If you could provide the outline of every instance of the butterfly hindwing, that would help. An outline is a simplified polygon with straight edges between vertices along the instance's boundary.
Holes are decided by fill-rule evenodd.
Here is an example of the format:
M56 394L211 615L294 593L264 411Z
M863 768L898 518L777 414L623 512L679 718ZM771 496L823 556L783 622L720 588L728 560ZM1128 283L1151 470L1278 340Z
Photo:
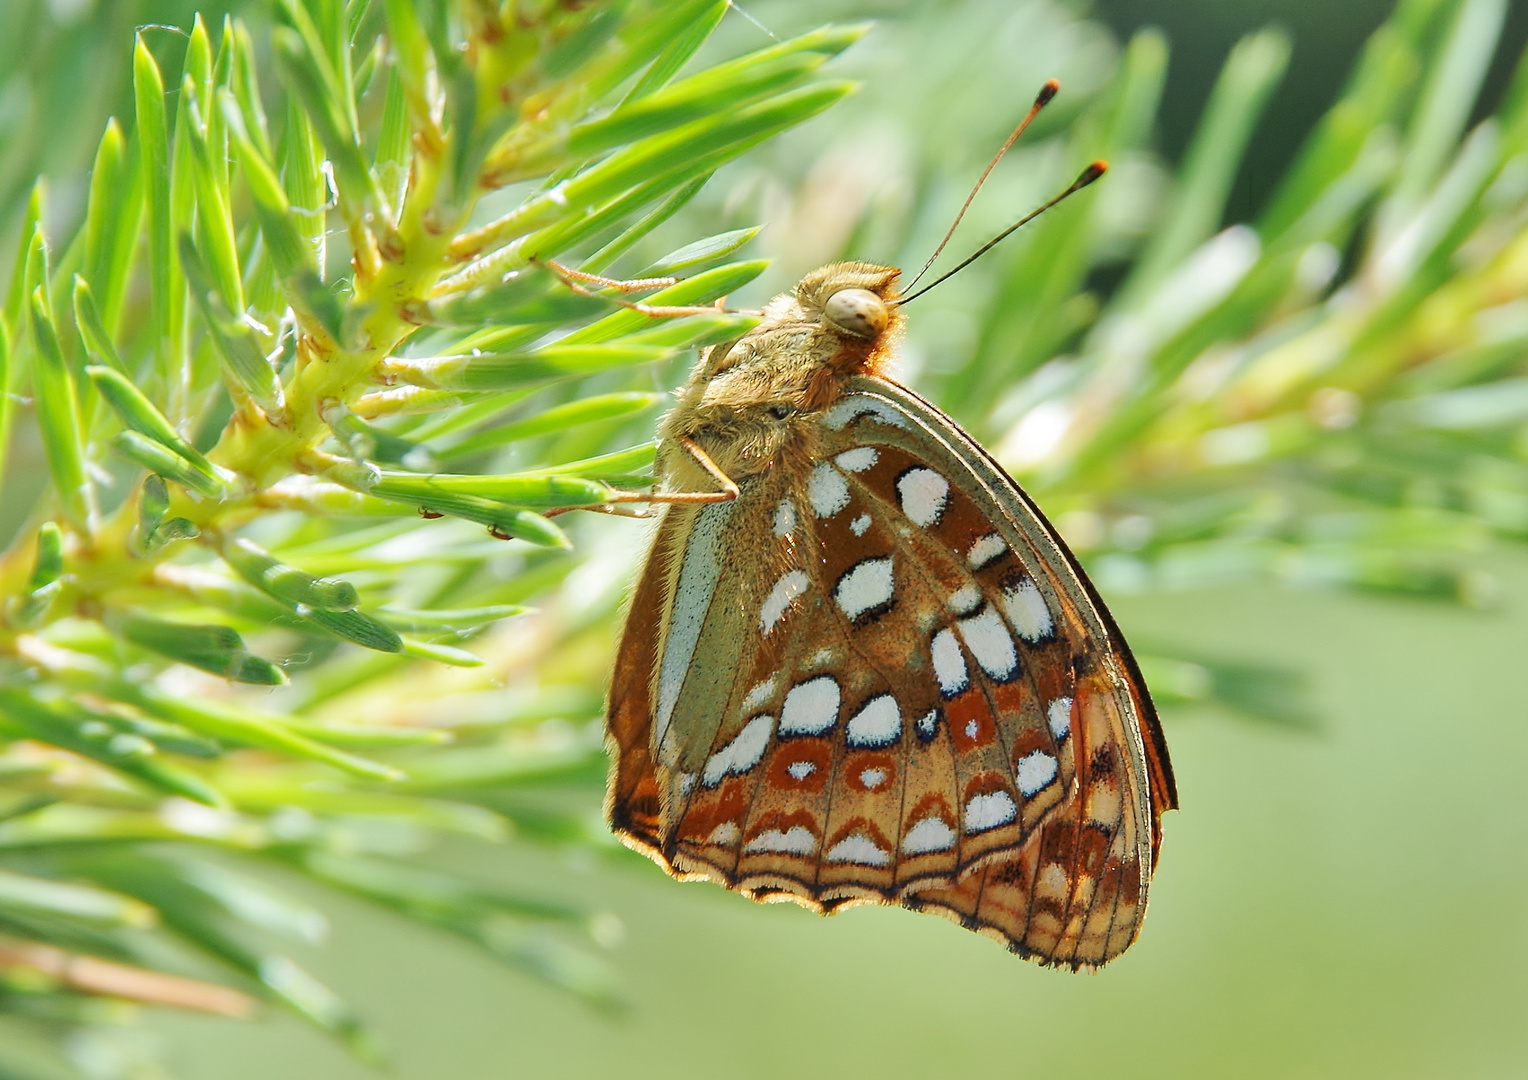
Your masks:
M754 476L733 503L667 509L633 606L612 692L612 823L628 840L679 875L708 877L760 899L789 898L824 911L852 901L893 902L943 913L1043 961L1101 964L1134 939L1154 856L1158 816L1174 799L1155 720L1123 643L1061 542L1014 484L944 415L893 383L861 375L815 422L809 466Z
M1075 714L1077 746L1088 748L1079 775L1079 792L1042 826L1040 834L1009 857L989 864L950 888L927 890L905 900L907 906L948 915L968 928L995 936L1023 955L1076 967L1099 965L1119 954L1134 940L1143 911L1151 861L1139 849L1125 812L1130 799L1122 759L1111 736L1114 695L1096 679L1080 680Z
M991 505L982 505L1009 550L978 573L999 586L1011 628L1033 654L1035 675L1046 686L1047 721L1073 771L1073 783L1040 828L1021 845L946 889L926 889L904 899L908 906L943 911L969 927L999 936L1017 951L1047 961L1079 966L1100 964L1118 954L1135 938L1160 837L1160 814L1177 802L1160 729L1126 645L1078 566L1038 511L987 455L946 417L906 390L876 378L860 378L836 409L861 424L901 417L907 427L885 422L871 439L915 449L951 477L966 475L988 493ZM1026 759L1024 746L1012 747L1016 768ZM951 451L948 458L934 448L941 444Z

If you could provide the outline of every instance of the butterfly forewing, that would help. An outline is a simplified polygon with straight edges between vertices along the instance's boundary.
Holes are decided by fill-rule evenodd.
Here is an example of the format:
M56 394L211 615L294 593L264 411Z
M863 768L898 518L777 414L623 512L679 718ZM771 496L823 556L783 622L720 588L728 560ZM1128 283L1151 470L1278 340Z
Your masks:
M896 902L949 915L1036 958L1079 966L1104 962L1133 941L1155 852L1157 816L1174 801L1156 722L1121 639L1050 527L1006 475L942 413L894 383L859 375L814 421L806 463L752 477L734 503L668 509L634 602L612 694L611 733L617 754L609 811L616 830L678 875L708 877L761 899L788 898L825 911L851 901Z

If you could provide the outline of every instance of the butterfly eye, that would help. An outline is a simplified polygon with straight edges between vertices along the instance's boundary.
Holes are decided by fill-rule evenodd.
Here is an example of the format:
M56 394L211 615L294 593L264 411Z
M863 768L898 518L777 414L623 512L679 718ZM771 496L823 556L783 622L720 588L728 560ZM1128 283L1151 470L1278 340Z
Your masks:
M877 295L869 290L855 288L838 291L829 298L823 309L823 317L836 328L854 337L870 340L878 336L887 324L888 316L886 305Z
M792 414L793 410L790 406L782 404L776 404L769 407L768 413L777 420L785 420Z

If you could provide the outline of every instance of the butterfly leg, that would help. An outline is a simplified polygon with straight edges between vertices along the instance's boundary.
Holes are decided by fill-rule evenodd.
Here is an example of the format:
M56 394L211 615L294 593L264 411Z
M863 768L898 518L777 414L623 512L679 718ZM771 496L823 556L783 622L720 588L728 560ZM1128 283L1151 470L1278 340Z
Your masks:
M560 507L547 512L545 516L550 517L575 510L586 510L628 516L649 517L650 506L660 504L705 504L734 501L740 495L740 488L712 459L706 451L686 435L675 440L682 446L718 485L719 490L710 492L669 492L654 490L644 492L614 491L609 502L587 506ZM634 511L621 504L648 503L648 510Z

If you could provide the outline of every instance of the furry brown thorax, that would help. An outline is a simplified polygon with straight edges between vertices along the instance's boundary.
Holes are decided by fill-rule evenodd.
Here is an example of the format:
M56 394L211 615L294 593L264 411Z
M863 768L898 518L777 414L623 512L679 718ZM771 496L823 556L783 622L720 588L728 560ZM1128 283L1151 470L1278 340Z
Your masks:
M659 427L664 448L658 472L677 487L707 486L690 455L672 453L673 441L684 435L696 441L726 474L740 481L765 471L783 455L810 454L805 418L828 407L841 394L843 382L853 374L885 374L904 322L895 301L899 269L858 262L830 264L804 277L793 291L779 295L767 305L762 323L739 339L706 349L686 384L677 392L678 402Z

